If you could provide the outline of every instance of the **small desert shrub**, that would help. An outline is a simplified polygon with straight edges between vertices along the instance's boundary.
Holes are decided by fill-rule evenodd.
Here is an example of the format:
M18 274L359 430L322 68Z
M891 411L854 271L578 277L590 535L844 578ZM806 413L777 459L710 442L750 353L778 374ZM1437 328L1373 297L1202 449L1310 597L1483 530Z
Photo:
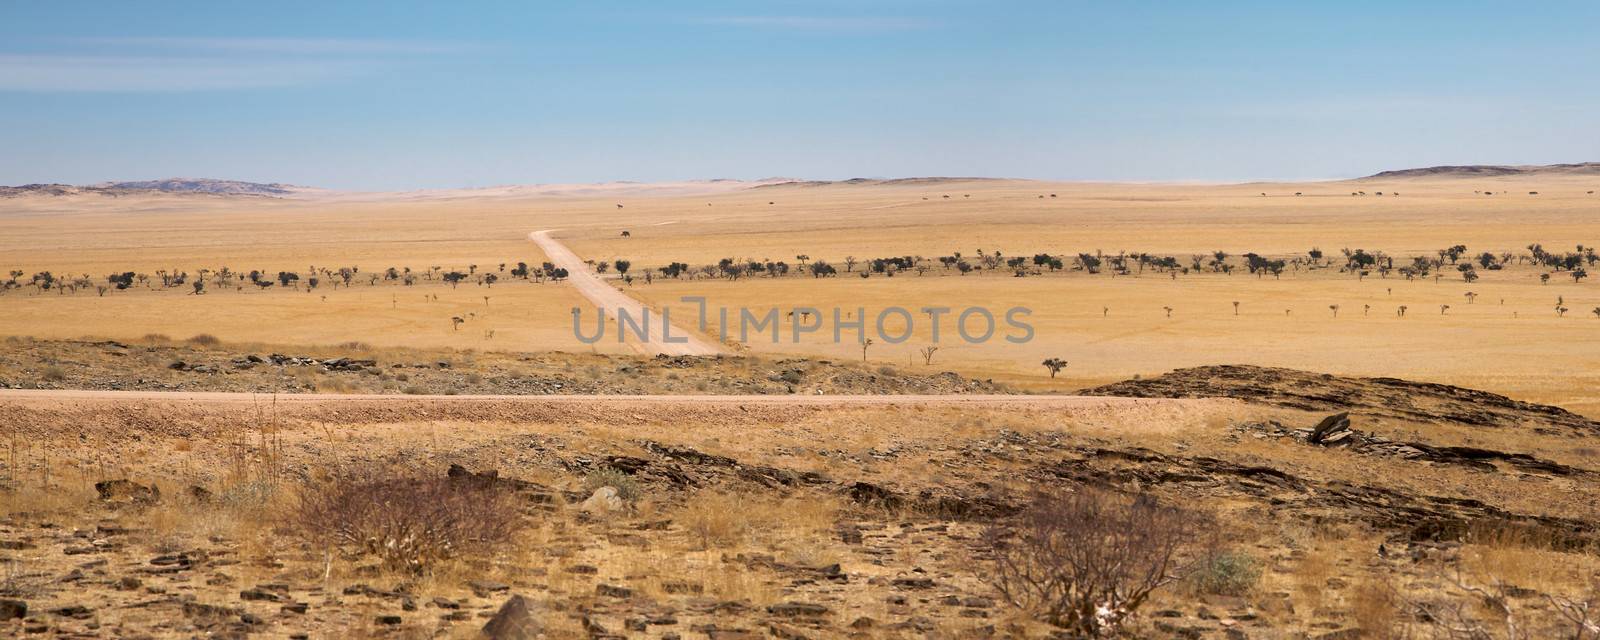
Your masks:
M348 393L358 388L348 381L337 378L330 377L317 380L314 385L317 391L321 393Z
M216 503L222 507L235 510L258 510L267 508L278 494L279 484L274 479L265 477L245 477L230 480L221 487L215 497Z
M66 372L61 366L51 365L43 369L40 376L43 381L57 382L65 380L67 376Z
M1205 528L1195 513L1161 505L1149 496L1126 496L1081 486L1072 493L1037 493L1029 504L1013 521L992 525L983 538L997 560L987 579L1009 602L1079 637L1096 638L1114 635L1153 591L1183 577L1186 566L1181 554Z
M149 333L142 336L142 341L149 343L166 343L171 342L171 338L165 334L155 333Z
M701 548L707 549L731 546L742 541L749 530L749 522L745 516L752 515L743 498L737 494L718 492L701 492L685 502L676 519L699 544Z
M616 491L619 498L627 502L636 502L641 496L641 490L636 479L629 475L614 468L607 467L592 472L586 475L583 485L583 492L588 495L603 487L611 487Z
M361 351L370 351L372 347L368 344L360 341L347 341L337 345L337 347L344 350Z
M401 390L402 392L409 395L425 395L429 392L425 388L415 385L410 385Z
M876 370L879 375L891 377L897 375L897 371L891 366L885 365L880 367Z
M816 548L836 524L840 506L835 499L801 494L782 499L717 490L703 490L689 497L675 513L674 520L682 525L691 538L702 549L728 549L754 542L764 542L768 547L777 546Z
M1202 558L1194 567L1188 578L1189 585L1197 592L1205 594L1239 596L1247 594L1258 582L1262 573L1260 564L1254 557L1244 553L1233 551L1222 551Z
M388 569L424 573L444 561L480 553L511 540L521 517L509 491L493 486L441 477L421 478L381 471L344 476L304 487L292 519L293 530L308 541L347 552L378 557Z
M186 341L190 344L198 346L215 346L220 344L221 340L215 336L210 334L202 333L191 337Z

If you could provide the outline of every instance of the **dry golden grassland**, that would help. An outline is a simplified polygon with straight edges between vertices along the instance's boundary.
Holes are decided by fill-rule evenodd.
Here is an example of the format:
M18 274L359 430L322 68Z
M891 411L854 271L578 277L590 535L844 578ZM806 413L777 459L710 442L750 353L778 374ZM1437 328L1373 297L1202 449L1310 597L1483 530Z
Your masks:
M1537 267L1517 264L1467 285L1448 265L1443 280L1407 282L1395 274L1361 280L1335 269L1287 271L1281 279L1203 274L1114 277L1068 271L1015 279L1006 271L959 276L942 268L864 280L843 272L843 259L1003 251L1006 256L1057 255L1129 251L1188 258L1217 250L1292 258L1318 247L1337 263L1343 248L1383 251L1400 263L1461 243L1472 257L1483 251L1524 253L1533 242L1557 252L1600 243L1600 202L1584 179L1547 178L1233 185L1061 184L1001 181L769 187L703 195L358 197L306 200L204 198L11 200L0 203L0 253L8 268L89 274L228 266L236 271L358 266L368 273L390 266L498 269L499 262L543 261L526 233L548 228L579 255L596 261L631 260L635 275L671 262L708 265L722 258L796 261L796 255L830 261L844 277L816 281L795 271L786 279L634 281L627 291L688 321L692 309L677 302L684 295L705 295L711 305L733 308L865 307L871 317L885 306L1029 307L1036 334L1032 343L967 345L945 331L933 365L1038 390L1063 390L1195 364L1241 362L1364 375L1390 375L1478 387L1597 414L1600 352L1579 347L1600 328L1600 281L1575 282L1561 272L1542 285ZM52 337L214 334L225 339L324 345L357 340L379 345L618 352L627 350L609 338L591 347L571 337L571 308L594 311L566 285L502 281L490 290L469 283L455 290L438 283L305 291L215 291L196 297L182 289L42 296L25 289L3 294L0 333ZM819 340L749 345L754 351L860 359L859 345L833 345L826 324ZM872 363L923 367L917 350L929 343L925 325L906 344L877 343L866 354ZM1054 381L1038 363L1047 356L1070 363ZM1554 311L1558 297L1571 310L1561 318Z

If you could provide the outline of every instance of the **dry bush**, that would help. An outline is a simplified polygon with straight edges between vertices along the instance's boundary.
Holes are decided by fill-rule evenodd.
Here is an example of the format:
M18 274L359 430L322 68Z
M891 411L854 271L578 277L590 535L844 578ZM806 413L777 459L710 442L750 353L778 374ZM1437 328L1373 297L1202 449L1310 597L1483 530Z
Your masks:
M1182 554L1204 528L1198 514L1158 504L1149 495L1127 496L1082 486L1072 493L1037 493L1030 504L1011 522L997 524L986 530L985 539L996 561L988 580L1009 602L1080 637L1104 637L1117 633L1123 622L1157 589L1181 578L1187 565Z
M1384 576L1377 576L1354 587L1350 600L1350 612L1353 618L1359 621L1362 629L1362 637L1374 640L1400 640L1408 636L1400 624L1400 613L1404 603L1396 587Z
M189 338L186 342L192 345L199 346L215 346L220 344L221 340L215 336L210 334L203 333L197 334Z
M446 478L420 478L402 474L378 472L341 477L303 487L291 521L296 532L315 543L352 553L375 556L389 569L424 573L443 561L483 552L512 539L522 517L510 491L491 484L464 482Z
M1600 597L1593 588L1583 598L1569 598L1549 595L1530 601L1526 599L1529 594L1496 578L1477 580L1468 578L1458 570L1452 574L1438 576L1444 587L1430 593L1426 598L1407 600L1405 604L1415 622L1411 627L1419 637L1455 640L1532 640L1538 638L1566 638L1572 640L1600 640Z

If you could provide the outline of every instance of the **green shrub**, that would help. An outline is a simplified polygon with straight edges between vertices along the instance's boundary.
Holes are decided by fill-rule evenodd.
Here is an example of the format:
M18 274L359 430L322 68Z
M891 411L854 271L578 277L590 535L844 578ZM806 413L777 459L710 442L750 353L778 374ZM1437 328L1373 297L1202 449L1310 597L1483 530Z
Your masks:
M641 495L639 484L635 478L615 468L606 467L591 472L584 478L583 489L584 493L590 494L603 487L611 487L615 489L619 498L629 503L637 501Z
M1189 579L1191 585L1197 592L1208 594L1238 596L1247 594L1258 582L1262 573L1259 562L1253 557L1247 554L1235 551L1221 551L1202 560L1195 568Z

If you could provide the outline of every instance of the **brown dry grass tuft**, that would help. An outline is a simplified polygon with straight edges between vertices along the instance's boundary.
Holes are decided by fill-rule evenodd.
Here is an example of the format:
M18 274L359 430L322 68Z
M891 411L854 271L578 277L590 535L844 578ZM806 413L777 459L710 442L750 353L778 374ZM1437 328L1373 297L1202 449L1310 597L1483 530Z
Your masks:
M1375 640L1397 640L1405 636L1400 632L1401 612L1404 603L1397 589L1387 576L1375 575L1355 586L1349 600L1351 616L1360 622L1363 638Z
M829 559L815 552L821 545L814 544L819 536L825 536L835 525L842 506L835 497L801 494L779 497L720 490L704 490L690 497L675 511L675 520L682 524L692 548L699 550L757 548L782 554L785 558L800 564L817 565Z

